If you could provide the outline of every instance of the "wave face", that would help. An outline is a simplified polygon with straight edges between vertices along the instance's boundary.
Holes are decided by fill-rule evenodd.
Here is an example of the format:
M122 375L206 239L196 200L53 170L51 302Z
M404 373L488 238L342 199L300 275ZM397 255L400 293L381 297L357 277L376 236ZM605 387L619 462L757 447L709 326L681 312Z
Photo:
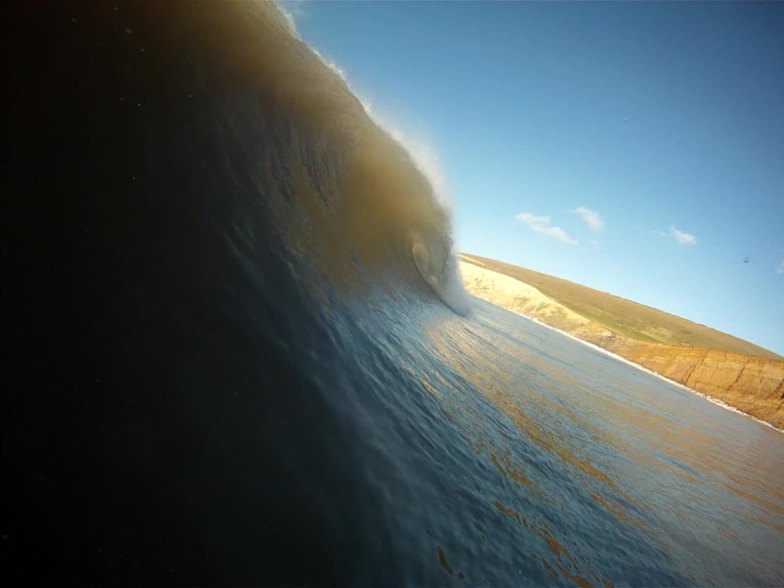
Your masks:
M375 124L341 78L302 43L272 5L258 3L64 3L2 5L8 62L3 270L6 343L0 409L2 465L0 533L4 578L32 584L314 585L679 585L688 584L781 585L784 446L778 435L515 316L465 295L453 253L449 216L406 150Z
M363 439L374 434L373 414L383 414L376 378L361 362L381 362L375 336L412 309L449 315L469 309L453 256L449 216L407 151L374 123L343 80L294 34L284 16L269 3L116 3L89 5L68 2L44 6L4 5L5 34L11 55L8 135L13 158L9 161L6 271L14 278L3 296L11 310L8 397L3 406L5 497L16 506L8 521L20 573L38 579L67 578L136 580L155 578L176 583L327 584L379 580L378 563L396 554L368 476ZM28 569L22 562L37 550L42 563ZM389 571L389 583L403 579Z
M211 30L210 41L199 40L199 50L215 53L194 58L232 76L218 89L213 81L191 93L192 99L210 100L224 132L253 159L245 170L257 189L256 199L265 209L286 252L306 271L311 289L324 283L353 290L377 285L382 275L392 288L408 287L420 296L437 295L457 312L467 312L467 303L452 249L450 218L439 203L429 182L412 161L411 155L370 118L362 105L350 91L343 79L328 67L288 27L288 22L270 5L223 8L220 15L211 15L209 25L198 22L216 9L198 9L199 14L189 14L192 26ZM253 215L242 215L237 223L254 223ZM215 105L215 90L223 90L222 100ZM232 153L232 166L238 163Z

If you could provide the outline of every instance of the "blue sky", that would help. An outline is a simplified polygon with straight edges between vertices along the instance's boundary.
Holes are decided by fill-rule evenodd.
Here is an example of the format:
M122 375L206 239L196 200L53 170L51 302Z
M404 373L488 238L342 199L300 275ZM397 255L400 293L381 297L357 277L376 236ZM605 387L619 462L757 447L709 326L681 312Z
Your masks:
M302 38L342 70L352 88L380 118L401 131L438 169L454 213L454 235L458 249L507 261L603 290L706 324L784 354L784 3L338 3L284 2Z

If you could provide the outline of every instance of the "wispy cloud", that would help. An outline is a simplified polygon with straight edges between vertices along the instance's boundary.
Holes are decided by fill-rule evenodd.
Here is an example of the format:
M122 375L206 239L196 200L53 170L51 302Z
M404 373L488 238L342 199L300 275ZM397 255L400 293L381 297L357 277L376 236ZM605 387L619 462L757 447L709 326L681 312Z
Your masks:
M596 233L601 232L604 227L604 222L601 216L598 212L586 207L579 207L570 211L570 212L578 215L588 227L592 231Z
M670 236L672 236L679 244L684 245L697 245L697 239L695 235L679 230L675 226L671 226L669 232Z
M540 216L525 212L517 215L515 218L528 226L532 230L571 245L575 245L579 242L572 238L561 228L551 224L551 220L549 216Z
M782 260L776 269L776 273L779 274L784 274L784 260Z

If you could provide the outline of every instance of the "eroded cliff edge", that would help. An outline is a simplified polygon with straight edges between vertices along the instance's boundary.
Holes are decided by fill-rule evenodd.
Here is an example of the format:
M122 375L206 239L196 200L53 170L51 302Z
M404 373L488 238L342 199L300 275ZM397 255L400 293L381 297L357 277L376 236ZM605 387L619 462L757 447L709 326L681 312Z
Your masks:
M578 313L543 293L532 285L493 269L480 258L461 256L461 270L467 290L476 296L542 322L609 351L665 377L718 400L784 430L784 360L698 346L668 344L638 340L620 333Z

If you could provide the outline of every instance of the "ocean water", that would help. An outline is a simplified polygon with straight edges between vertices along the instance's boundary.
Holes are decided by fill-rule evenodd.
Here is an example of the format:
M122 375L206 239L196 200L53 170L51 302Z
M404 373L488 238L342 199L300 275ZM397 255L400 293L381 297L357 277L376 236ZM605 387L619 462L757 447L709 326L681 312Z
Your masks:
M232 3L20 5L3 5L3 38L8 48L6 213L4 217L4 330L0 568L9 583L54 584L537 586L774 586L784 584L784 435L536 324L464 293L455 261L449 217L419 164L369 116L342 79L305 46L271 4Z

